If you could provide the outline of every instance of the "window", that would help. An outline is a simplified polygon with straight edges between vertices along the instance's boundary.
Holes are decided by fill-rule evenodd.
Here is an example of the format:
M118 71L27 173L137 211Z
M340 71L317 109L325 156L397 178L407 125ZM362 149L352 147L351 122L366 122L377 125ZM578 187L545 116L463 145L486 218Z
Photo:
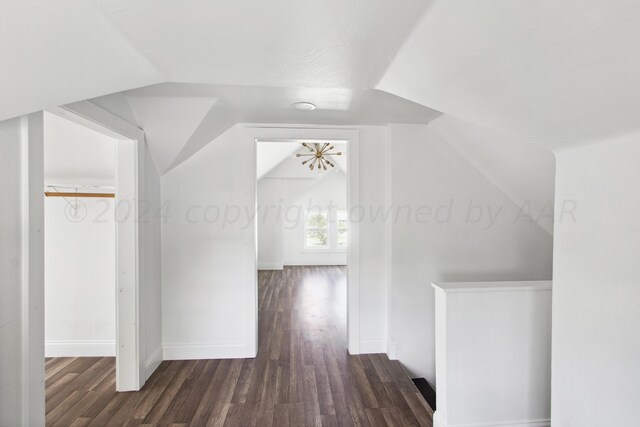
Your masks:
M338 211L336 215L337 240L337 247L342 249L347 247L347 237L348 217L346 211Z
M308 249L329 249L329 228L328 213L325 211L319 211L309 212L309 211L305 213L304 234L304 246Z
M333 210L327 211L319 211L306 211L304 225L304 248L308 250L325 250L343 251L347 248L348 240L348 216L346 211L337 211Z

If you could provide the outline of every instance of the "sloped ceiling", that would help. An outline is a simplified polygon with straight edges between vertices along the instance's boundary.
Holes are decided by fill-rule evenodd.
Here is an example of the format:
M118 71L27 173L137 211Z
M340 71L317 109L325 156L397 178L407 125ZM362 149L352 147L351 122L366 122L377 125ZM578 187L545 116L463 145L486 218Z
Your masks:
M6 0L1 2L0 30L0 120L57 106L127 89L166 81L165 77L140 53L104 15L96 6L95 2L86 0L26 0L14 1Z
M256 163L256 173L257 179L261 179L283 162L300 149L300 144L295 143L275 142L259 142L257 146Z
M429 123L444 113L441 132L468 157L482 158L487 153L477 149L496 132L520 143L538 143L553 148L588 142L638 130L640 121L638 76L640 72L640 2L633 0L444 0L391 2L387 0L329 0L311 3L292 0L184 0L179 2L167 0L24 0L3 2L0 17L0 120L51 107L87 99L145 129L155 161L161 173L171 170L237 122L323 124ZM446 117L456 117L490 132L445 126ZM311 113L291 110L290 103L309 100L320 107ZM495 156L484 163L502 162L494 149Z
M234 86L176 83L165 83L101 97L90 100L114 114L139 126L145 131L155 164L160 173L165 173L183 162L236 123L266 123L354 125L385 125L389 123L427 123L440 116L439 112L396 96L376 90L363 90L320 88L283 88L252 86ZM301 100L312 102L319 108L313 111L299 111L291 108L291 104Z
M347 169L346 148L346 143L333 143L336 152L342 152L341 156L326 156L335 164L335 168L328 167L326 172L318 170L310 171L308 167L300 163L309 157L299 158L293 158L298 153L304 154L310 152L299 143L281 142L272 142L260 141L257 146L257 180L264 177L291 178L301 178L314 179L325 175L334 171L340 171L345 173Z
M372 88L380 78L399 47L430 3L423 0L405 0L402 5L384 0L327 0L320 2L303 2L296 0L184 0L180 1L160 0L21 0L3 1L0 16L0 99L12 101L0 103L0 120L60 105L163 82L174 82L276 87Z
M107 19L170 81L281 87L333 87L370 88L377 82L400 45L430 2L422 0L403 0L401 8L397 3L384 0L328 0L313 2L294 0L180 0L140 0L135 2L123 0L98 0L96 3Z
M525 141L503 133L454 118L448 115L443 115L429 125L435 132L516 205L521 210L519 220L533 220L548 234L553 235L553 217L555 170L555 157L552 152L535 144L530 144Z
M631 0L485 0L438 0L428 10L405 43L376 87L473 123L516 135L553 147L580 143L630 131L639 127L640 111L636 103L640 96L640 2Z
M150 142L149 146L156 165L161 173L166 171L216 102L216 98L204 97L144 97L128 96L128 100L139 123L145 131L147 137Z

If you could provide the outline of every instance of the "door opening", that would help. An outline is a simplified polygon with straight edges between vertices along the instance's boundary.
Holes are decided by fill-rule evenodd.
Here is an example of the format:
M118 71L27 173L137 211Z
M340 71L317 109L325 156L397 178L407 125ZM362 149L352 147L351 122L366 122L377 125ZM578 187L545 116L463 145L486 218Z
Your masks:
M44 113L45 226L45 356L52 364L58 358L102 357L115 368L115 388L119 391L138 390L140 385L136 345L136 322L131 322L128 307L137 305L137 297L123 290L137 287L137 232L134 220L136 209L134 204L137 179L135 148L136 142L93 122L87 127L87 121L70 112L60 109Z
M345 346L351 354L359 354L359 241L358 206L359 200L358 131L345 129L247 128L256 148L256 200L255 241L257 274L255 288L256 303L254 341L257 354L258 344L258 320L259 288L258 281L265 277L264 271L282 270L286 274L312 274L323 266L343 266L325 276L335 278L343 275L345 282L341 311L346 318ZM318 163L311 169L306 159L298 154L310 153L315 146L302 146L303 142L308 145L318 143L321 150L334 146L326 160L334 165Z

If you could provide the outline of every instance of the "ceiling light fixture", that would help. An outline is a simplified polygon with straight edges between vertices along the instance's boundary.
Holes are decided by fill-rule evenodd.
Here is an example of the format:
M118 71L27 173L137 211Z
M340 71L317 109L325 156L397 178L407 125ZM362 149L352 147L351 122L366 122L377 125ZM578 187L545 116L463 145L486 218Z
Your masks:
M291 107L297 110L302 111L310 111L316 109L315 105L309 102L297 102L292 104L291 103Z
M335 147L327 143L322 144L318 143L314 143L310 144L306 143L301 144L308 149L311 153L300 153L296 154L296 158L303 157L311 157L302 162L303 166L309 163L310 170L314 170L315 166L320 172L323 170L327 171L327 165L335 168L335 163L324 157L327 155L332 155L341 156L342 152L331 152Z

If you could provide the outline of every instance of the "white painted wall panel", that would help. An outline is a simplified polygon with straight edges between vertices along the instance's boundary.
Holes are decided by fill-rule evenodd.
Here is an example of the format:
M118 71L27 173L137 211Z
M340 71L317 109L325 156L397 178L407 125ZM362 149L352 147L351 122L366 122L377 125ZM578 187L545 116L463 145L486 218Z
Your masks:
M509 426L528 425L540 427L549 425L551 396L551 281L517 282L495 282L438 283L434 285L436 302L436 330L437 410L434 417L434 425L441 427L468 426Z
M389 338L391 345L396 345L398 358L413 376L424 377L433 384L435 380L434 292L425 284L442 281L522 280L542 280L551 278L552 237L530 218L518 216L519 208L426 125L390 125L391 169L391 199L393 210L397 215L392 222Z
M245 287L255 279L256 254L253 246L255 218L247 217L246 208L251 213L256 202L250 198L256 185L254 179L255 141L246 138L242 127L236 126L217 138L191 158L162 177L162 200L167 216L162 219L162 265L163 342L165 358L220 357L246 357L247 332L250 328L245 312L252 301ZM369 351L383 352L386 348L386 281L385 222L365 219L360 223L361 237L369 246L361 245L361 291L360 298L361 338ZM385 161L386 127L358 127L361 132L361 203L377 205L386 203L385 176L380 170Z
M115 356L116 323L115 242L115 226L114 199L68 199L49 197L45 199L45 350L46 357ZM73 209L77 202L79 208Z
M552 424L556 426L583 427L608 426L636 426L640 417L640 388L640 365L637 358L640 353L640 262L640 193L637 188L640 181L640 151L639 136L635 134L557 153L556 208L554 258L552 392Z
M252 357L247 348L247 332L250 327L247 306L252 300L246 293L246 287L255 281L256 255L253 245L254 238L253 213L255 202L251 189L255 187L254 174L255 142L242 138L238 128L234 127L215 140L194 156L162 177L162 198L167 207L167 214L162 223L162 268L163 340L165 358L174 359L231 357Z

